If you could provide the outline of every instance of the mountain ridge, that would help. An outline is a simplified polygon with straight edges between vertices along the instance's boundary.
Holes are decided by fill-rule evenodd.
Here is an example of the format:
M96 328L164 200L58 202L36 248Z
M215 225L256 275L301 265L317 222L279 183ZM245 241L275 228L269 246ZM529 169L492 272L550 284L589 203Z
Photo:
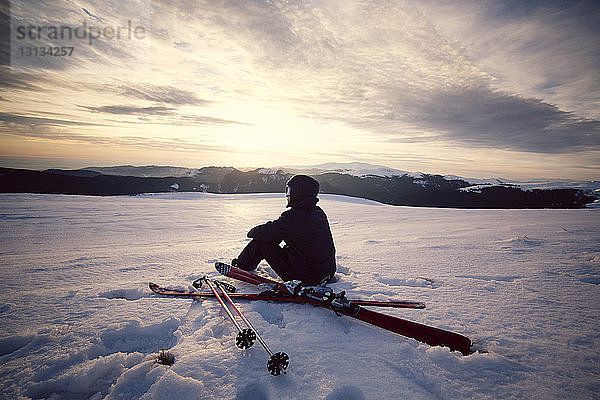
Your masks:
M595 191L600 188L600 181L587 181L564 179L541 178L526 180L519 180L501 177L483 178L476 178L464 177L451 174L431 174L401 170L385 166L358 162L349 163L325 163L316 165L263 167L242 168L211 166L199 168L192 168L154 165L142 166L127 165L106 167L86 167L75 171L93 171L108 175L147 177L178 177L187 176L194 177L202 170L209 168L218 169L238 170L244 172L259 170L262 173L275 173L279 171L290 174L301 173L312 175L322 175L326 173L337 173L358 176L375 176L386 177L407 175L418 179L424 175L442 176L447 180L463 180L474 186L488 185L492 186L496 185L517 186L523 189L579 189ZM58 169L49 169L48 171L66 171Z
M157 174L161 168L180 172L182 176L131 176L109 175L90 168L78 170L56 170L37 171L0 168L0 193L50 193L96 195L132 195L176 191L220 193L282 193L287 181L296 171L287 172L281 169L257 169L245 171L230 167L206 167L198 169L188 169L176 167L139 167L126 166L122 167L109 167L108 171L114 173L120 171ZM363 198L391 205L464 208L582 208L598 199L594 192L578 189L540 189L524 190L509 184L496 185L488 184L473 185L462 179L450 179L441 175L423 174L391 174L387 176L364 174L359 176L350 174L348 170L331 172L326 170L322 174L312 174L321 183L321 192Z

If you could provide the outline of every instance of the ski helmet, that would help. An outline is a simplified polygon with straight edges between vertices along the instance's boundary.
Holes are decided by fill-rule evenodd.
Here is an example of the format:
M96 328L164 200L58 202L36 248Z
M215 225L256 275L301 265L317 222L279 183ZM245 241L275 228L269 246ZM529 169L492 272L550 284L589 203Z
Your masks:
M319 191L319 185L318 181L311 177L306 175L298 174L290 178L286 185L286 196L299 200L306 198L311 198L316 197Z

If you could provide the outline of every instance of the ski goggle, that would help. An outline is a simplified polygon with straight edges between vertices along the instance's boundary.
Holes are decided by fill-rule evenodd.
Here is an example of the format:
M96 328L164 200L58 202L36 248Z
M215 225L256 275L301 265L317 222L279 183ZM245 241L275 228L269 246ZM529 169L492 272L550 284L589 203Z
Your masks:
M291 189L290 187L286 185L285 189L286 195L287 196L291 196Z

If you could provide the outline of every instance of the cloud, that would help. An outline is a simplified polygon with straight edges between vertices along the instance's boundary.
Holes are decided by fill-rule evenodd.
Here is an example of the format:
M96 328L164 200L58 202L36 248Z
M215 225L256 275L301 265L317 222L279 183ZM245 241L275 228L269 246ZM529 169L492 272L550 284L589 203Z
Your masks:
M193 115L179 115L177 121L174 121L174 124L189 125L205 124L212 125L234 125L253 126L253 124L245 122L224 119L211 117L207 116Z
M123 75L148 64L150 57L150 40L146 37L144 23L148 22L151 9L148 0L131 0L83 1L84 5L56 0L12 0L13 4L9 11L12 23L8 25L12 48L11 65L15 71L30 73L80 73L84 72L96 74L106 73L108 65L112 74L119 68L119 74ZM0 20L4 19L5 12L0 12ZM50 55L42 49L53 49ZM43 52L42 56L37 56L38 52ZM7 61L3 56L0 61Z
M494 78L494 86L498 89L509 91L523 96L542 99L563 109L572 111L588 118L600 119L600 42L597 37L600 24L600 2L556 2L488 1L459 0L451 2L430 0L426 1L414 1L442 35L463 48L466 56L475 64Z
M532 72L529 66L540 65L545 72L535 78L542 84L572 86L568 76L555 71L568 64L571 72L578 69L571 61L561 61L558 68L544 64L542 56L557 50L564 55L577 54L587 61L578 77L585 79L597 71L588 64L595 56L586 57L576 38L570 38L567 45L556 42L568 37L567 21L577 21L572 12L564 14L566 19L558 28L558 35L553 38L550 33L554 27L542 24L556 20L548 10L541 10L528 19L526 10L522 9L518 17L508 16L506 10L496 9L492 25L493 37L485 32L485 26L479 24L470 36L486 38L473 42L481 57L470 57L470 49L445 37L434 23L444 23L442 19L432 22L414 5L392 2L338 3L334 1L303 4L280 2L242 3L227 0L216 7L204 2L197 7L203 12L198 18L210 31L224 35L251 56L256 73L269 79L276 101L284 100L304 117L328 122L339 121L361 130L369 131L373 139L385 142L426 143L434 142L470 148L490 148L550 154L568 153L587 149L600 150L600 121L566 109L533 94L546 94L550 90L518 91L518 83L504 85L494 74L496 70L485 69L492 61L485 61L484 45L493 50L500 47L493 40L503 43L504 54L514 55L496 66L510 66L510 76L517 77L522 59L527 66L523 71ZM467 2L466 17L477 17L473 3ZM576 95L562 89L555 98L568 95L576 103ZM593 97L600 89L597 84L585 93ZM512 48L505 37L517 39L518 49ZM521 19L507 26L506 20ZM589 35L582 35L589 47ZM510 28L519 28L515 34Z
M484 87L478 88L460 88L432 93L430 96L422 96L412 118L417 126L440 132L446 141L454 141L475 147L485 147L541 153L567 153L591 148L600 149L600 121L582 118L573 113L560 110L557 106L535 99L518 96Z
M196 94L190 91L177 88L172 86L164 85L155 85L139 83L138 84L132 83L133 84L119 85L112 90L124 96L160 103L163 103L175 105L205 105L211 103L211 101L198 98Z
M0 89L7 90L21 90L36 91L40 89L35 83L40 81L40 76L36 75L20 73L12 73L10 67L6 66L0 66Z
M319 117L330 121L341 119L351 126L371 132L373 136L387 142L404 143L433 143L472 148L488 148L550 154L559 154L587 150L600 150L600 121L581 117L574 113L561 110L555 105L547 103L539 99L521 96L498 90L484 84L471 87L458 86L447 88L425 89L391 85L374 94L370 98L355 96L357 103L346 104L342 102L336 105L334 115L320 112Z
M90 16L91 17L95 20L101 22L103 21L102 18L99 17L95 15L86 9L82 7L82 9L86 15Z
M107 106L103 106L97 107L85 106L85 108L92 112L112 114L123 115L169 115L174 109L169 107L159 106L144 107L129 105L111 105Z
M17 136L32 138L52 139L54 141L65 141L92 145L115 146L115 148L132 147L141 149L175 151L198 151L223 152L231 150L227 147L221 146L209 143L198 143L188 140L168 138L136 136L130 135L114 137L110 136L99 136L83 135L72 133L63 133L55 132L51 134L43 134L39 132L31 132L27 133L15 134Z
M99 107L87 106L79 106L90 111L90 112L108 114L147 117L151 116L160 117L169 117L169 124L174 125L186 125L190 126L199 124L204 125L252 125L244 122L199 115L177 113L175 108L160 106L151 106L147 107L131 105L108 105ZM141 120L135 123L156 123L163 124L164 120L155 120Z
M64 141L94 145L101 145L123 147L132 147L155 150L184 151L204 151L223 152L229 149L209 142L203 143L197 139L169 138L138 136L129 135L117 136L90 134L83 134L72 132L63 128L71 126L79 126L83 127L104 126L100 124L52 118L33 117L7 113L0 113L0 125L6 124L11 126L11 131L4 134L24 138L31 138L58 141Z
M16 114L0 112L0 122L25 127L36 127L53 126L57 127L66 126L100 126L101 124L72 120L27 116Z

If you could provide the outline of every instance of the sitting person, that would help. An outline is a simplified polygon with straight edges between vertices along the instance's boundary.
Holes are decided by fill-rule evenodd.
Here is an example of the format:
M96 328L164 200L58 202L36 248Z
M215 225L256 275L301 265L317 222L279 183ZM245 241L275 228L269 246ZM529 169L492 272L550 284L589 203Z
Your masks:
M267 262L283 281L300 280L305 285L316 285L330 281L334 276L336 269L335 248L328 220L324 211L316 205L318 201L319 183L313 178L306 175L295 175L287 182L286 189L287 206L289 210L284 211L278 219L252 228L247 235L251 240L236 259L231 262L234 266L249 271L254 270L263 259ZM281 242L286 243L282 248Z

